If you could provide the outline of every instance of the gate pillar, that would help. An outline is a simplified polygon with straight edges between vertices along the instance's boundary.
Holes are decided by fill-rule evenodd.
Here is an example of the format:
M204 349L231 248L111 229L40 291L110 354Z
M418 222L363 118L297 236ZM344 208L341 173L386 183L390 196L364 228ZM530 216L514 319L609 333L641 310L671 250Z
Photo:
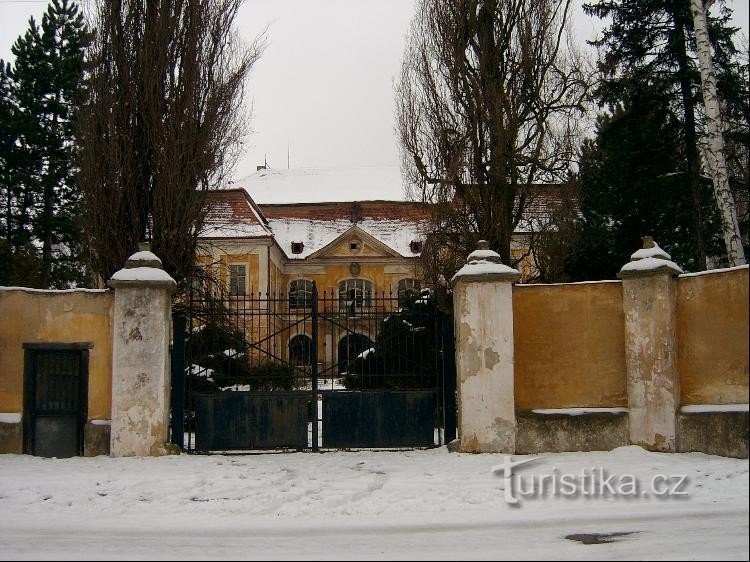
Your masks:
M112 457L131 456L155 456L167 453L174 449L168 444L170 393L170 355L169 351L171 312L171 297L177 284L162 268L161 260L151 252L141 251L130 256L124 268L115 273L109 281L109 286L115 290L113 332L112 408L111 419L110 452Z
M632 254L630 262L624 266L618 274L623 283L623 303L625 319L625 341L629 419L629 443L639 445L649 450L668 452L676 452L676 423L680 400L679 375L677 371L676 306L676 277L684 271L649 237L644 237L644 247Z
M501 263L499 254L489 249L487 241L479 241L479 248L469 255L466 264L453 276L454 322L457 378L459 450L465 452L489 452L514 453L516 432L514 393L514 355L512 285L521 275L518 271Z

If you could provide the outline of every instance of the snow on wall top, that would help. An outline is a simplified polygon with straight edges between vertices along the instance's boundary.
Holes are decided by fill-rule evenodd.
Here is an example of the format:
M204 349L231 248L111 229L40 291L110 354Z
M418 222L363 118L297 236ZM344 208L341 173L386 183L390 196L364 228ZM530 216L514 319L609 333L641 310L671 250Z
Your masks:
M258 204L277 203L308 203L334 201L352 202L377 199L404 200L404 191L399 168L395 166L361 166L363 167L301 168L288 170L262 169L235 182L235 186L244 188Z

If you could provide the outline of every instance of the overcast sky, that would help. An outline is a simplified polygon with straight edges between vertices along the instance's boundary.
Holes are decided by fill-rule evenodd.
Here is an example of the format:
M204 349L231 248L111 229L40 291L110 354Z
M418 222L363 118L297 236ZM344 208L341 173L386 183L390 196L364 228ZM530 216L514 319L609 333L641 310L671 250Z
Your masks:
M262 163L265 155L273 168L287 168L287 146L289 146L291 167L398 166L398 153L394 130L393 80L398 74L406 34L414 9L414 0L245 0L237 22L241 34L249 41L268 25L268 47L252 73L248 90L253 108L253 134L248 137L245 156L239 164L234 176L241 177L255 171L256 164ZM47 4L44 0L0 0L0 58L10 59L10 48L16 37L25 31L29 15L40 18ZM575 2L574 27L581 42L591 37L599 27L598 21L583 14L579 2ZM728 5L734 9L738 27L748 36L748 0L729 0Z

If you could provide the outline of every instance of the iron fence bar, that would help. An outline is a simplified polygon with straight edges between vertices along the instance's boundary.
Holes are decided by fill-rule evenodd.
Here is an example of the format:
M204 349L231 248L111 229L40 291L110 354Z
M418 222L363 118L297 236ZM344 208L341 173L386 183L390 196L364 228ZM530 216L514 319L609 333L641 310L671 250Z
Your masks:
M311 327L312 337L312 344L310 352L312 367L312 402L314 415L312 417L312 451L319 451L318 440L318 352L318 315L317 288L315 282L313 282L312 295Z
M184 450L184 425L185 403L185 339L186 319L181 316L173 316L173 339L171 375L171 399L172 405L171 434L171 442Z
M311 315L307 315L303 318L294 323L288 326L277 329L272 333L269 334L264 338L250 344L250 347L255 347L259 349L260 345L270 341L277 336L285 332L290 332L292 328L300 324L304 324L307 319L311 318ZM257 315L269 316L268 314L258 313Z

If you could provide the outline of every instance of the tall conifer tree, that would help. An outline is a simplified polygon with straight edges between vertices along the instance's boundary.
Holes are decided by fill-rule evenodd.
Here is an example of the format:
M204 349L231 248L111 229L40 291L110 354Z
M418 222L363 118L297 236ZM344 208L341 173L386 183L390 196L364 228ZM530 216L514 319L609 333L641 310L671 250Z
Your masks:
M88 36L79 7L71 0L53 0L42 19L41 28L32 17L27 32L18 38L12 49L15 59L13 66L4 73L3 110L8 112L8 126L4 133L1 158L9 160L11 165L0 180L0 198L4 202L3 228L6 238L7 265L0 274L5 277L4 281L33 286L61 288L81 283L84 276L80 258L79 196L73 178L74 143L73 138L75 111L82 82L84 51Z
M715 241L717 224L711 218L715 210L715 202L705 196L710 187L705 180L701 152L701 117L700 74L696 65L693 21L688 0L600 0L583 5L586 12L601 18L609 18L609 23L595 45L601 49L600 68L602 79L597 92L600 102L614 112L619 104L636 99L649 100L634 93L647 87L660 96L674 119L680 123L680 131L675 148L681 159L680 168L674 173L681 173L685 199L691 203L691 226L681 225L692 234L693 257L690 261L695 269L706 269L708 257L717 255ZM747 100L737 96L741 76L738 71L737 51L733 43L734 29L729 24L732 12L722 6L720 15L709 18L708 24L717 72L720 94L727 105L747 105Z

